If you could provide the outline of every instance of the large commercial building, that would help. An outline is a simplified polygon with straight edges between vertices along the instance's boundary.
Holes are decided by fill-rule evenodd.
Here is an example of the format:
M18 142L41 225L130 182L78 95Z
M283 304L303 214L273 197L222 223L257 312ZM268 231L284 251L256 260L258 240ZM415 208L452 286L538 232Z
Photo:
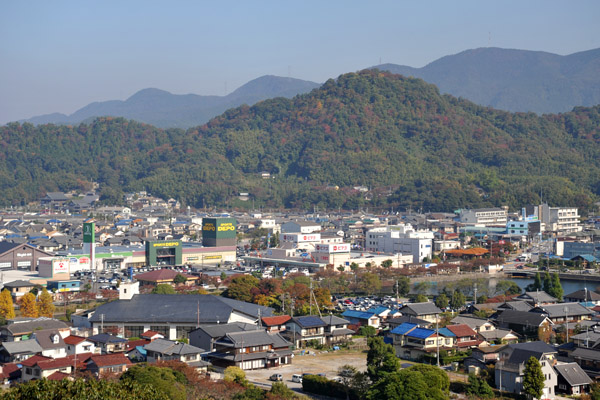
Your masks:
M0 270L20 269L22 270L35 271L38 266L40 258L45 257L52 256L52 254L40 250L27 244L22 244L6 242L0 242Z
M202 242L204 247L213 247L236 246L236 229L237 223L234 218L203 218L202 223Z

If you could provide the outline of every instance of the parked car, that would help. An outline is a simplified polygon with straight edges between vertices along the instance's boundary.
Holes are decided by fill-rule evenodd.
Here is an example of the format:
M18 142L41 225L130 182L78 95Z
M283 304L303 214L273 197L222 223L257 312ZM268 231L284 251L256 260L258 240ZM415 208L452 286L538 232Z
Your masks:
M298 383L302 383L302 375L298 374L294 374L293 376L292 374L292 382Z
M269 377L269 379L272 381L282 381L283 379L282 375L280 374L274 374Z

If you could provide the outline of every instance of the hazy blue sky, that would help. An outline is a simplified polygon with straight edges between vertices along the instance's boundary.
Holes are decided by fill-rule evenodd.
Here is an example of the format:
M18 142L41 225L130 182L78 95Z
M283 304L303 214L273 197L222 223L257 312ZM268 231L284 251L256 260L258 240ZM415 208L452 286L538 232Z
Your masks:
M564 1L498 1L352 1L348 0L292 1L152 1L148 0L48 1L1 0L0 5L0 124L37 115L58 112L69 114L91 102L127 98L142 88L155 87L179 94L188 93L225 95L253 78L269 74L322 82L346 72L355 71L384 62L420 67L443 56L478 47L498 47L545 51L564 55L600 47L600 0Z

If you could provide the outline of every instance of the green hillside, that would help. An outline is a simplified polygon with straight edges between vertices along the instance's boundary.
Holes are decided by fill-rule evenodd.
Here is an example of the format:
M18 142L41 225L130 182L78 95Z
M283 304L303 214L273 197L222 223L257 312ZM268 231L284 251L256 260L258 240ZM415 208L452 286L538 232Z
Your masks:
M448 210L471 206L509 205L513 208L539 201L540 192L550 204L589 207L600 192L600 107L578 108L569 113L539 117L532 113L509 113L479 106L467 101L440 94L436 87L419 80L377 71L344 74L307 94L290 99L279 98L229 110L205 125L185 131L176 129L165 130L123 119L100 118L89 125L68 126L13 124L0 128L0 186L5 204L14 204L35 200L46 191L70 189L92 179L101 183L103 198L114 201L124 191L146 189L156 195L175 197L192 206L243 206L236 196L240 192L251 192L256 206L311 208L315 205L331 208L385 207ZM360 193L351 188L358 185L369 187L370 193ZM274 179L261 180L260 171L269 171Z

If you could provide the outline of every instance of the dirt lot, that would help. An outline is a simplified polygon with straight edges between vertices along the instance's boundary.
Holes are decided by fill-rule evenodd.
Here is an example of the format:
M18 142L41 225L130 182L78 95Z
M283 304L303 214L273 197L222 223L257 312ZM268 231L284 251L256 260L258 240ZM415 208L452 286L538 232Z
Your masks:
M308 355L300 355L300 352L295 353L292 364L265 370L258 370L246 371L246 375L248 380L255 383L270 385L269 377L274 373L282 374L284 383L291 388L300 388L301 384L291 382L292 374L312 373L316 374L323 373L330 379L337 376L337 371L340 366L347 364L352 365L361 371L366 371L366 352L356 351L341 350L339 351L325 353L319 352L312 352Z

